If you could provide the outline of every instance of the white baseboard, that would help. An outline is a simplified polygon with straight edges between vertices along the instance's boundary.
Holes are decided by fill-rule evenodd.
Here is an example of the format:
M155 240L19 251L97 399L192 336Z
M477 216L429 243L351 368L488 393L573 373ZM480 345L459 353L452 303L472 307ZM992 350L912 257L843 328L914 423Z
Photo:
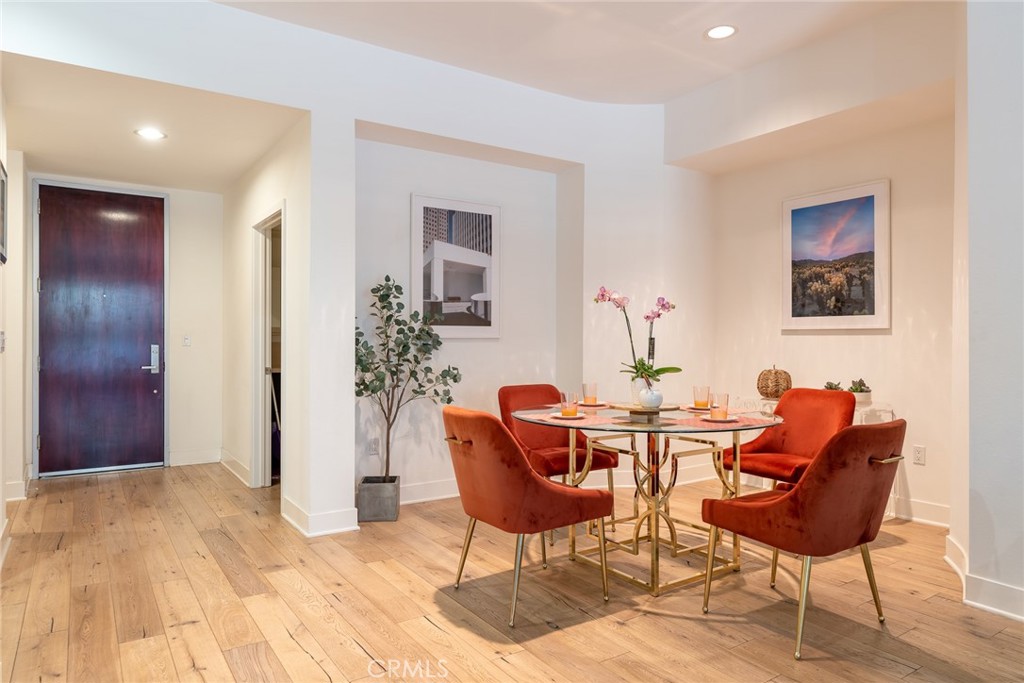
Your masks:
M459 494L455 478L445 480L419 483L401 487L400 494L401 505L457 497Z
M949 527L950 509L948 505L944 505L902 497L894 497L895 515L899 518L934 526Z
M967 565L967 557L963 548L951 535L947 534L945 543L946 551L944 558L945 562L950 566L959 577L962 587L966 585Z
M965 580L964 603L974 607L1019 621L1024 622L1024 588L1006 584L968 573Z
M27 481L18 480L5 482L3 492L3 497L5 501L22 500L26 498L27 488Z
M358 530L357 511L354 507L352 508L310 515L289 499L282 495L281 502L281 516L306 537L314 537L349 531Z
M213 463L221 461L222 454L220 449L204 449L191 451L185 450L169 451L169 466L176 466Z
M235 476L247 487L251 487L252 483L251 471L247 464L241 462L229 456L220 459L221 464L230 472Z

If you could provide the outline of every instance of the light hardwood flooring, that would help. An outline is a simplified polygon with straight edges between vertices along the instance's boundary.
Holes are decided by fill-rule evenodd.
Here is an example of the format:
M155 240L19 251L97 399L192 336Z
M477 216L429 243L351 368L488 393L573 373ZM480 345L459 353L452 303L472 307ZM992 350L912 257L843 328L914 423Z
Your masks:
M10 544L0 587L2 681L424 681L577 681L1020 681L1024 676L1024 624L962 605L960 582L942 560L945 530L897 520L886 521L872 551L886 622L878 623L858 552L815 561L802 662L792 659L799 560L783 556L776 590L768 587L768 549L745 542L742 569L713 583L710 615L701 614L702 584L681 588L657 597L612 579L610 603L602 603L598 571L567 559L564 531L549 552L549 569L541 569L538 537L531 541L524 563L516 628L507 627L515 537L479 524L459 591L452 586L467 522L457 499L403 506L398 522L367 524L360 531L307 540L280 518L277 488L250 490L218 464L34 482L28 499L10 506ZM673 506L676 514L718 490L704 485L677 488ZM618 492L620 515L631 507L629 491Z

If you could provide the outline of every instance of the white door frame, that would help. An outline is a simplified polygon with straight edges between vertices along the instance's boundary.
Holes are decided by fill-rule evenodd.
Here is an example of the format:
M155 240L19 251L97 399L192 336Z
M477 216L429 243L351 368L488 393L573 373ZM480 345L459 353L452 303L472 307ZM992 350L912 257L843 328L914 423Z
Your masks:
M272 278L268 277L271 267L271 234L276 228L282 232L282 322L284 318L284 242L285 204L283 200L280 206L254 225L252 270L253 274L253 328L252 332L253 348L252 380L253 392L252 419L252 450L250 466L250 487L256 488L270 486L272 482L272 453L271 422L269 416L272 378L269 371L271 360L271 292ZM284 338L282 325L282 366L284 363ZM284 394L284 382L282 373L282 394Z

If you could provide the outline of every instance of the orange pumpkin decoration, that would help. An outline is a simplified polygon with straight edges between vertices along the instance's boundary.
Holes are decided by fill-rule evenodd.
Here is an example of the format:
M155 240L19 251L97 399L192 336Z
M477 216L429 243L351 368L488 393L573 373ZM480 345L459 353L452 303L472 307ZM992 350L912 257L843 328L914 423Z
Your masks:
M790 374L784 370L776 369L774 365L771 369L765 369L759 375L757 381L757 388L761 396L765 398L774 399L781 397L783 393L792 387L792 380Z

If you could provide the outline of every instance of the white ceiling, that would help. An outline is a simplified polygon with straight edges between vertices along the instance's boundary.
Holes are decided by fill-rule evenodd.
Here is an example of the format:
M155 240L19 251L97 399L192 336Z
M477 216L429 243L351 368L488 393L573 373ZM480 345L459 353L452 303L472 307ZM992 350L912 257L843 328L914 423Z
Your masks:
M583 100L613 103L665 103L681 94L833 33L872 15L894 8L898 3L874 1L732 2L546 2L541 0L510 2L369 2L288 0L225 3L248 11ZM728 40L714 41L703 38L705 29L724 23L736 26L739 32Z
M221 192L250 167L307 112L295 109L6 53L2 56L3 80L9 148L25 152L28 169L37 172L164 187ZM169 137L152 143L132 133L147 124L160 127Z
M893 2L475 2L260 2L228 3L240 8L576 98L606 102L665 102L685 91L723 77L895 6ZM9 148L25 152L30 171L186 189L222 191L246 170L306 112L289 108L4 53L2 64ZM704 29L724 20L740 29L735 37L715 44L702 38ZM160 126L170 134L167 140L149 144L130 132L149 123ZM724 170L722 157L707 161L707 170ZM728 167L742 151L730 150Z

